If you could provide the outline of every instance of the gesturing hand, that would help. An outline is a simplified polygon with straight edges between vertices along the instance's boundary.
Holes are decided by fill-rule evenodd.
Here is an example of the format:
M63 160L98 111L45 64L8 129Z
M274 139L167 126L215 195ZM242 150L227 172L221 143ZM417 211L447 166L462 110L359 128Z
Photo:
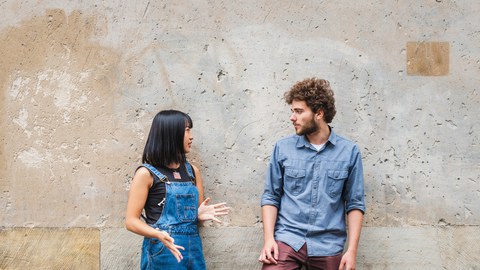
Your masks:
M218 218L217 220L217 216L223 216L228 214L229 212L230 207L225 207L226 203L224 202L216 204L210 205L207 204L210 202L211 198L206 198L201 204L198 209L198 220L201 221L213 220L219 223L223 223Z
M184 258L179 250L179 249L184 250L185 250L184 247L180 246L174 244L174 240L168 233L164 231L160 231L157 227L157 230L159 230L159 233L157 237L164 245L164 246L168 248L173 255L174 255L178 262L179 262Z

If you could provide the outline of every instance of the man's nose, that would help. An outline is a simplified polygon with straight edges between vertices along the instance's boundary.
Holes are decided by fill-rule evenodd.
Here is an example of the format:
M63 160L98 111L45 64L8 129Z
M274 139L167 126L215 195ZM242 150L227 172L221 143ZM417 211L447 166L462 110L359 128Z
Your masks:
M296 118L294 113L292 113L290 117L290 121L294 122L295 120L296 122Z

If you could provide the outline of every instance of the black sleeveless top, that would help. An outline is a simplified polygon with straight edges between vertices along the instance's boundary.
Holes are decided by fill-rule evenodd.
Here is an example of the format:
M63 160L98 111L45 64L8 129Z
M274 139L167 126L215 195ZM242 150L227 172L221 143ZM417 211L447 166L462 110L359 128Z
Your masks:
M160 181L160 179L154 174L150 172L153 177L153 184L149 191L147 199L144 207L145 213L144 217L142 214L142 216L147 224L155 224L160 217L164 207L165 201L166 190L165 183ZM181 164L179 168L175 170L163 166L159 167L154 167L159 171L167 177L169 182L185 182L192 181L186 169L185 164ZM193 175L194 173L193 167L192 169ZM180 177L178 180L178 172ZM173 175L176 174L177 178Z

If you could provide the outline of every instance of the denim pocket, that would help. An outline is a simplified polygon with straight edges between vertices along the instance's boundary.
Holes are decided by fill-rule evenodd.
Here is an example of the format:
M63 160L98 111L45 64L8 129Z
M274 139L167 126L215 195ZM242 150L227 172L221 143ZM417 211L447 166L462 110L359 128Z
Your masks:
M165 246L160 240L152 238L152 239L149 240L149 252L152 257L154 257L160 254L164 251L165 247Z
M306 171L304 169L286 168L285 170L285 174L284 183L286 190L288 190L291 194L296 195L300 194L304 189L305 187L305 182L304 180L306 175Z
M197 205L196 196L193 194L176 194L177 217L178 217L180 221L185 222L192 222L196 220L197 212Z
M331 198L335 198L337 196L341 193L343 189L344 183L348 176L348 171L346 170L329 170L327 171L328 181L328 193Z

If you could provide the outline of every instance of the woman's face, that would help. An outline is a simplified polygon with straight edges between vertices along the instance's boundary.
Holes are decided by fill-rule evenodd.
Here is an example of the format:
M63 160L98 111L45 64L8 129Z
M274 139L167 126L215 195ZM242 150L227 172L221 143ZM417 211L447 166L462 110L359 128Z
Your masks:
M188 126L185 128L184 143L184 147L185 153L189 153L191 148L191 146L193 139L191 132L191 130Z

